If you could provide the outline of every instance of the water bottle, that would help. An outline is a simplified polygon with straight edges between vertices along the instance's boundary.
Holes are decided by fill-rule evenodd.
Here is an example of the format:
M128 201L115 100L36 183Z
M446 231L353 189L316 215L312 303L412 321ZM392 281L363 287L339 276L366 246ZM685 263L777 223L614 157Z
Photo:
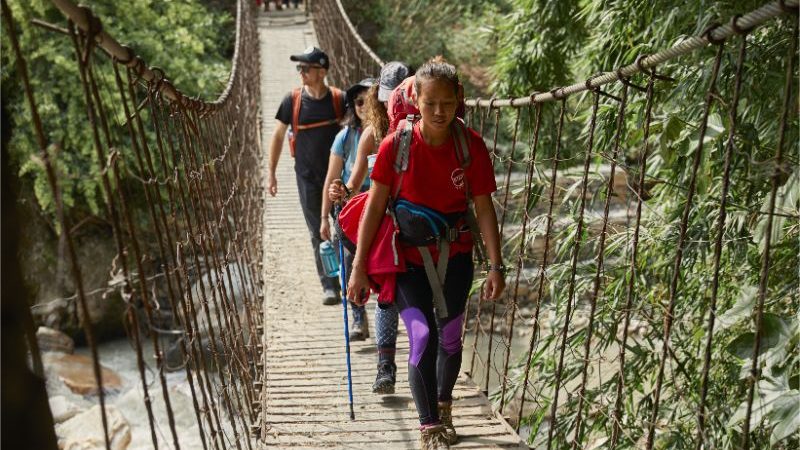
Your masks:
M337 277L339 274L339 261L335 251L329 241L324 241L320 243L319 252L320 257L326 276L331 277Z

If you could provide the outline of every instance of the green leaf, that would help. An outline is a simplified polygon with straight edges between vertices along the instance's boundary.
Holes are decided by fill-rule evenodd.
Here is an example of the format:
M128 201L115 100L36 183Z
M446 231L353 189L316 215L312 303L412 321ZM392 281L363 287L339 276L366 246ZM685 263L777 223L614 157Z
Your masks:
M797 329L795 325L787 321L783 318L774 314L768 313L764 313L762 320L762 329L761 340L759 348L759 356L776 347L784 348L783 344L789 343L792 336ZM744 360L751 358L754 346L755 334L752 332L747 332L738 336L731 341L726 348L728 352Z
M747 332L738 336L730 342L726 348L727 351L733 355L743 360L749 359L751 357L754 346L755 334L751 332Z
M740 294L736 302L733 306L717 317L718 329L723 330L728 328L738 323L742 320L750 317L757 298L757 288L754 286L746 286L741 289Z
M775 403L770 419L771 421L776 422L775 426L770 437L770 444L774 446L775 444L789 436L797 433L800 428L800 391L792 390L779 398Z
M770 377L765 377L758 381L752 407L750 426L751 429L755 429L764 418L771 414L780 398L785 394L788 389L788 385L785 377L774 378ZM736 411L731 417L728 422L729 427L738 425L745 420L747 411L747 401L740 404Z

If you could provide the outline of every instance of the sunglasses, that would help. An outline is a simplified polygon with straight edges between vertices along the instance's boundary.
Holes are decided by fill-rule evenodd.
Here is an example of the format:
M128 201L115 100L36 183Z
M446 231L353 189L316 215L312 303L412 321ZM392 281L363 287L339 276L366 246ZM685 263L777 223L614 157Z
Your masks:
M357 107L361 107L365 105L365 99L361 98L359 98L355 100L354 103Z
M307 73L312 69L321 69L322 67L323 66L298 64L296 67L297 72L300 73Z

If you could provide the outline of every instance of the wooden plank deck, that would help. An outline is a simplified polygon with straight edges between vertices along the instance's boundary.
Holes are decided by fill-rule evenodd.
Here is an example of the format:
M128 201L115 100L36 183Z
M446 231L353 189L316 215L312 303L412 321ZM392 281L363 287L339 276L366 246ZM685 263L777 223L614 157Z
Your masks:
M262 400L263 446L267 448L315 448L393 449L418 448L418 421L407 378L408 339L401 324L398 342L398 372L396 395L380 396L370 392L376 371L377 355L373 338L353 344L351 350L356 421L349 420L346 370L341 306L323 306L305 224L300 210L291 158L284 147L278 171L278 196L266 199L265 218L265 269L267 282L265 300L265 387ZM283 95L298 84L298 77L288 57L316 42L311 24L297 10L262 15L259 20L262 73L262 142L267 150L274 123L274 115ZM476 449L507 448L527 449L511 427L492 412L487 399L466 376L461 376L454 391L454 422L461 439L453 448ZM374 303L368 306L370 317L374 323Z

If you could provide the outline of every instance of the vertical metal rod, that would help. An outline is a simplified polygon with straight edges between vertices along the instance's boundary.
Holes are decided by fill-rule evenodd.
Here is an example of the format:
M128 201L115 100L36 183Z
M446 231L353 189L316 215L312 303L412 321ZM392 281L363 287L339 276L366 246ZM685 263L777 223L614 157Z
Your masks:
M533 177L536 165L536 159L541 121L542 105L537 103L535 106L536 115L535 124L531 133L530 153L527 171L526 188L524 204L522 243L526 248L528 247L526 231L530 218L530 200ZM538 320L540 309L540 298L537 296L535 311L532 321L531 332L531 337L526 357L526 362L524 366L524 373L523 382L521 386L520 405L517 420L516 430L519 432L521 425L529 378L531 361L538 331ZM529 118L534 113L529 110Z
M505 404L505 398L508 379L509 362L513 337L514 321L516 312L519 281L522 260L521 256L524 251L525 245L520 245L517 272L513 291L513 295L506 294L507 303L505 308L508 312L508 301L511 305L511 312L507 319L508 326L506 348L504 359L502 377L499 413L502 414ZM511 186L510 178L513 166L521 115L521 110L517 108L513 134L511 151L509 157L504 189L503 211L500 226L500 236L502 240L508 209L508 200L510 196Z
M752 357L752 363L750 371L747 401L747 410L742 435L742 448L746 450L750 447L750 426L755 390L760 375L759 362L759 354L761 350L762 325L769 273L771 236L777 192L784 172L783 163L783 150L789 115L792 110L792 84L796 79L794 75L794 67L797 55L798 37L798 25L796 17L792 27L790 50L787 63L781 119L773 171L765 228L765 240L760 273L758 296L755 318L755 333Z
M641 216L644 199L644 185L647 167L647 160L650 150L649 134L652 115L654 79L651 75L646 88L646 100L643 142L644 146L639 163L639 172L637 194L636 216L632 241L632 250L627 277L626 292L626 302L623 312L624 317L622 326L623 334L619 352L619 369L616 387L615 405L612 417L612 429L611 440L609 445L611 450L616 447L621 430L621 426L623 402L623 390L625 382L625 362L628 334L628 329L630 325L631 311L634 299L635 286L637 274L637 262L641 224Z
M715 95L717 81L724 45L719 45L715 59L708 88L704 110L699 130L699 142L695 151L686 200L681 220L676 252L674 260L672 276L669 289L669 297L667 309L664 319L662 350L654 391L653 407L649 421L646 442L646 450L652 450L654 442L655 430L659 412L665 365L669 352L671 331L675 304L681 271L681 265L686 238L689 217L696 188L697 175L703 153L704 139L708 123L708 119Z
M725 151L723 172L715 240L714 244L713 271L708 321L706 331L706 341L701 379L700 396L700 401L697 408L697 420L698 428L695 449L699 450L704 446L708 447L705 441L706 412L705 408L708 390L708 381L711 362L713 337L717 306L722 248L726 219L729 188L738 115L737 112L739 103L747 42L747 35L743 35L741 39L736 65L733 94L729 110L729 127Z

